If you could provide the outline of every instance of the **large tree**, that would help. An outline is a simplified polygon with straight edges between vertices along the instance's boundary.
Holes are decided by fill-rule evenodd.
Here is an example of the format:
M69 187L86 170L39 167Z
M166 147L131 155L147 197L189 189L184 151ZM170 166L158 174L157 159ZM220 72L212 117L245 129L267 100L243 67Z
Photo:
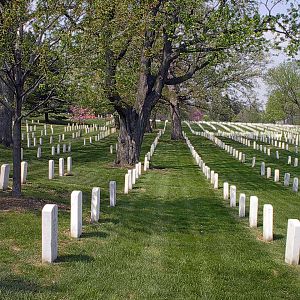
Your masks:
M93 53L96 62L103 71L104 79L104 93L120 116L120 131L118 144L117 164L132 164L138 161L142 142L146 126L150 117L151 111L161 98L163 89L167 85L177 85L190 79L197 72L208 66L221 57L229 55L231 50L242 51L246 48L260 48L264 42L263 31L267 29L267 23L271 22L271 18L266 19L260 17L256 1L245 1L241 4L234 1L172 1L162 0L138 2L134 1L97 1L90 2L90 21L84 25L89 27L90 40L95 46ZM169 72L172 65L188 58L189 62L181 73L174 76Z
M21 196L21 125L22 119L26 117L50 100L57 85L59 85L70 63L65 53L66 47L71 44L69 42L71 34L69 21L64 15L72 13L74 6L72 1L60 1L48 0L44 1L34 0L27 0L2 2L0 20L1 25L0 36L0 80L9 92L0 98L0 102L11 115L13 119L13 196ZM36 91L41 84L51 83L52 87L44 98L39 100L33 108L28 111L24 111L24 107L30 95ZM64 68L63 72L55 73L52 72L52 68L62 57L66 60L61 64Z
M294 105L300 110L300 63L296 61L292 61L290 62L285 62L280 64L280 65L269 70L266 75L266 82L269 86L270 90L270 96L275 97L280 101L284 101Z

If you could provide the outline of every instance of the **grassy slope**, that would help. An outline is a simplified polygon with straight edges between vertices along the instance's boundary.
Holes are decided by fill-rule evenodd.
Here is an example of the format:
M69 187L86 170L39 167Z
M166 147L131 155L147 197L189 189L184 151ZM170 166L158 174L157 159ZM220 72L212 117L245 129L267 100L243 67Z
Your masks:
M53 265L41 265L40 260L40 241L41 237L40 212L14 213L0 213L1 232L0 263L0 299L7 299L101 299L296 299L300 292L300 287L298 268L286 266L282 259L281 247L273 249L273 245L263 243L255 238L256 232L251 232L245 224L236 220L235 214L220 198L221 191L213 191L193 162L187 147L184 143L170 142L166 137L159 145L153 161L153 169L140 179L133 192L126 196L122 194L124 170L111 168L112 155L108 154L109 146L113 141L114 137L109 138L99 144L89 146L73 153L74 167L74 176L48 182L46 162L31 161L39 166L29 177L32 184L26 187L25 192L27 196L38 196L45 199L54 199L61 203L69 203L69 194L74 189L82 189L84 193L84 234L78 241L68 237L69 212L59 212L59 229L60 233L59 260ZM89 200L91 187L99 185L102 189L101 221L97 224L89 224ZM220 153L212 146L202 141L201 150L206 149L206 160L217 166L234 170L240 169L240 164L224 159L225 153ZM109 208L107 189L109 179L116 179L118 183L118 198L117 207ZM151 135L146 138L144 153L148 148L155 135ZM198 136L193 142L196 146L199 142ZM73 145L74 150L80 145Z

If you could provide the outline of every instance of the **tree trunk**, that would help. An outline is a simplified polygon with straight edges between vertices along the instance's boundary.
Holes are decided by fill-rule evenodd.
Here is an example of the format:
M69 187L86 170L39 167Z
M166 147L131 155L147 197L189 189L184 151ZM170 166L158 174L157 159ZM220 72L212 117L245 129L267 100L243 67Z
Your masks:
M182 140L183 138L181 122L180 101L180 94L179 96L180 90L178 86L168 86L169 94L170 111L171 117L171 139L174 140Z
M118 140L118 148L116 160L116 164L123 166L126 165L133 165L139 161L140 151L145 129L145 126L141 118L134 109L128 107L120 116L120 130Z
M155 114L152 119L151 125L153 130L157 129L156 116L156 114Z
M153 131L151 126L150 119L148 119L146 123L146 127L145 132L148 133L152 133Z
M15 197L20 197L21 195L21 122L19 119L15 119L14 125L13 128L13 186L12 195Z
M174 140L182 140L183 138L181 122L181 117L179 103L176 98L176 101L170 102L171 118L171 139Z
M117 114L113 114L115 126L115 127L118 131L120 128L120 124L119 115Z
M45 119L45 123L49 123L49 114L50 113L46 112L44 114Z
M0 106L0 144L1 142L4 146L9 147L12 145L12 116L10 111L4 107L2 106Z

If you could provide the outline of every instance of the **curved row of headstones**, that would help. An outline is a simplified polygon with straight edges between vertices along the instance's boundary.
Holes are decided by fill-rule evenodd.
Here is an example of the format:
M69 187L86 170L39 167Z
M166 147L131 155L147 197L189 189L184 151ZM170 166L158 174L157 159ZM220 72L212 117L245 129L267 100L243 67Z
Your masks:
M243 163L247 162L246 161L246 155L240 151L237 150L233 147L227 144L215 136L214 134L205 132L198 132L192 129L190 125L187 123L188 124L190 129L193 134L204 137L210 140L215 143L218 147L224 150L237 159ZM271 177L271 168L269 167L268 166L267 170L264 162L261 163L261 168L260 175L262 176L266 176L267 180ZM298 177L294 177L293 181L292 190L294 192L298 192L299 181ZM285 172L283 185L287 188L290 184L290 177L291 177L290 173L286 173ZM280 180L280 170L275 168L274 173L274 182L279 182ZM252 159L252 167L255 167L256 162L256 158L254 156Z
M230 135L247 137L252 139L258 141L271 145L280 149L284 149L290 152L290 145L294 145L296 154L298 152L299 138L299 133L292 133L283 128L279 134L277 129L272 129L276 131L271 131L269 126L270 131L257 131L257 129L262 130L266 130L266 128L261 126L250 124L246 125L242 123L229 123L227 124L236 129L236 131L233 131L227 127L221 122L205 122L205 124L210 125L209 123L216 124L221 127L226 131L219 131L214 134L219 135L226 136ZM247 132L238 127L244 127L251 132ZM198 122L199 126L201 122ZM259 125L264 125L263 123ZM205 130L203 131L210 132Z
M300 247L300 221L297 219L289 219L288 222L285 255L285 263L297 265L299 264ZM187 144L197 164L208 180L214 175L214 180L209 181L214 184L214 189L218 189L218 173L216 173L209 168L195 149L184 132L183 133ZM269 242L273 240L273 207L270 203L263 206L263 239L265 242ZM257 228L259 202L257 196L250 196L249 223L249 228ZM227 182L223 182L223 199L229 201L230 207L236 207L237 203L237 191L235 185L231 185ZM242 192L239 196L239 217L242 218L246 216L246 195Z
M232 136L227 137L248 147L253 147L253 150L255 150L259 151L268 156L271 156L271 149L266 146L259 144L255 141L252 141L250 140L246 138L239 136L240 137L232 135ZM287 163L288 165L292 165L292 159L294 159L294 163L293 165L294 167L298 167L298 157L293 157L289 155L288 158ZM280 157L279 151L277 150L275 150L276 159L279 159ZM252 146L251 143L251 141L252 142Z

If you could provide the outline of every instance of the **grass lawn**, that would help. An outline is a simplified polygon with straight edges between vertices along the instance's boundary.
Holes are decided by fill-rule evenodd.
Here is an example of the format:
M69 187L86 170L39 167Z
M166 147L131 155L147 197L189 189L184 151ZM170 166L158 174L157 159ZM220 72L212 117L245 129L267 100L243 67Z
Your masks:
M292 267L285 264L283 258L287 218L299 217L299 197L278 185L260 178L256 171L239 163L204 138L189 135L196 149L208 163L219 172L220 179L236 183L237 190L258 196L260 203L270 203L274 206L276 240L271 243L263 243L260 239L261 226L258 230L249 230L246 220L241 221L237 218L236 210L231 209L221 198L222 190L214 191L196 166L186 145L182 142L170 142L168 131L162 138L154 155L150 171L142 176L129 195L122 195L125 170L113 167L114 155L109 153L109 146L116 142L116 134L97 143L83 147L81 141L72 143L73 175L51 181L47 180L49 153L48 149L41 160L34 159L35 150L26 150L25 157L29 164L29 182L24 188L24 197L36 198L62 204L59 213L59 257L57 262L51 265L41 263L41 210L0 211L0 299L288 299L298 299L300 292L300 266ZM70 195L73 190L83 190L83 236L77 240L69 238L69 211ZM100 223L89 224L91 188L95 186L101 186L101 212ZM117 180L117 207L109 208L108 185L110 180ZM141 158L148 151L156 133L146 135ZM0 158L1 164L9 159L9 153L0 147ZM0 198L7 194L1 193Z

